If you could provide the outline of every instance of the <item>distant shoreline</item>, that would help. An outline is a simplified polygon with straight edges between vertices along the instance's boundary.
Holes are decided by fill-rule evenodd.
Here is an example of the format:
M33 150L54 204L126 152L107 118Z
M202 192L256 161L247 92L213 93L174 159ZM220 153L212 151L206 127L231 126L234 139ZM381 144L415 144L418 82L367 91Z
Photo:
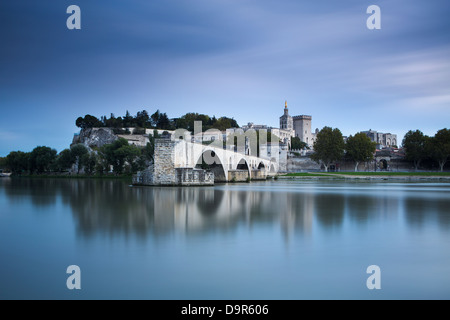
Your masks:
M450 181L450 172L400 172L315 172L311 173L307 172L308 173L289 173L277 176L280 179L328 179L351 180L375 180L379 181L386 180L415 181Z

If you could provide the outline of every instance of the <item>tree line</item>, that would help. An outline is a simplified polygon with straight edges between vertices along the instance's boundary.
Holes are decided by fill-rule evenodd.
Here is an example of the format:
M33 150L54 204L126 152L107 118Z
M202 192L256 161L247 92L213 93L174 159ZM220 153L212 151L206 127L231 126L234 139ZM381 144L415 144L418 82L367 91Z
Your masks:
M194 131L194 121L202 121L202 132L214 128L223 131L229 128L238 128L239 126L237 122L234 118L223 117L217 118L214 116L211 117L205 114L193 113L188 113L178 118L169 119L166 113L163 113L158 110L151 115L145 110L137 112L136 116L132 116L127 110L124 117L116 117L112 112L108 118L105 116L101 116L100 119L92 115L86 115L83 117L78 117L75 122L76 126L83 129L95 127L106 127L119 129L126 128L150 128L166 130L185 129L192 132Z
M332 163L345 159L354 161L355 165L355 172L357 170L359 163L373 160L376 149L376 144L365 134L361 132L349 137L345 143L342 133L338 128L324 127L317 135L314 145L314 153L310 156L315 161L324 165L326 172ZM441 171L443 171L445 165L450 158L450 129L441 129L432 137L428 137L418 130L408 132L403 139L402 146L405 150L406 154L406 159L413 162L416 170L418 169L421 162L426 159L437 162Z
M425 160L429 160L437 162L441 171L443 171L444 166L450 158L450 129L441 129L432 137L425 135L419 130L410 130L405 135L402 144L406 151L406 158L414 163L415 170L419 169L421 163Z
M15 151L11 152L4 158L0 158L0 167L10 171L13 175L34 174L43 174L66 173L70 170L77 174L83 173L87 175L97 174L99 175L108 174L112 171L116 175L137 173L135 172L145 169L154 156L154 139L159 137L156 131L153 136L149 136L150 141L144 148L133 145L129 145L127 140L123 138L119 138L112 143L103 145L102 147L90 149L82 144L74 144L68 149L64 149L58 154L56 150L46 146L39 146L35 148L30 152Z

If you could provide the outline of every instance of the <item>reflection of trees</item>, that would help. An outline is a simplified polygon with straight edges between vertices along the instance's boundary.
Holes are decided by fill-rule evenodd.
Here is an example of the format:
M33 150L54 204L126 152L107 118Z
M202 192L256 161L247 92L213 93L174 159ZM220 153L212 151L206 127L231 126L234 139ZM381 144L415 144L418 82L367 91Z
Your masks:
M420 198L411 198L409 197L405 199L405 214L407 222L412 225L419 226L423 225L428 218L433 214L431 209L433 205L432 201Z
M79 231L85 235L89 235L99 232L112 233L116 232L125 234L134 233L138 235L143 235L152 227L154 214L152 205L153 197L145 192L131 192L130 187L122 181L104 180L66 180L65 185L66 189L63 193L63 201L71 206L73 214L78 224Z
M433 222L438 223L440 227L445 228L450 228L450 214L448 214L450 206L450 200L447 196L446 198L437 196L432 198L418 197L409 197L405 198L405 217L407 222L411 225L418 227L423 227L427 223Z
M4 190L10 200L15 201L22 202L24 198L29 198L34 206L39 207L51 206L56 204L56 195L59 193L55 186L58 182L53 179L25 178L10 178L1 183L6 183L9 185Z
M350 219L358 223L367 223L371 219L372 219L376 216L378 209L377 209L380 204L375 196L358 194L352 194L347 196L346 201L348 214Z
M325 227L337 227L343 223L345 205L344 204L344 194L328 193L320 193L315 195L315 215L320 223Z
M50 179L33 179L23 178L2 180L2 190L11 201L30 201L36 207L54 206L61 201L70 207L79 235L90 236L99 234L116 235L135 235L144 237L150 234L157 235L169 233L175 230L189 233L226 232L234 230L239 226L251 227L263 224L271 225L279 224L286 238L293 233L308 234L312 227L313 221L317 221L319 227L328 228L342 226L346 209L351 221L362 222L398 211L399 202L397 197L382 197L368 193L346 193L339 189L335 192L331 189L326 192L306 189L302 191L288 189L281 193L274 182L264 182L252 184L222 185L211 187L132 187L120 180ZM442 192L442 196L424 197L405 197L405 216L408 223L420 226L431 219L445 228L450 228L450 217L447 213L450 206L450 201Z

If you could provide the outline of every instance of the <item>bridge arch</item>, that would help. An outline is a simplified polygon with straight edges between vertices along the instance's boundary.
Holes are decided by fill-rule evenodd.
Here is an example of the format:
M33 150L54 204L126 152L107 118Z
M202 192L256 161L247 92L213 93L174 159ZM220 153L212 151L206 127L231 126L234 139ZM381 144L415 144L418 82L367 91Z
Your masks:
M257 169L266 169L266 167L263 161L261 161L258 166Z
M214 182L226 182L227 178L228 170L224 166L224 161L221 160L219 155L213 150L209 149L205 149L200 156L196 162L195 167L203 169L210 170L214 173Z
M241 158L237 164L236 169L239 170L247 170L249 177L251 177L251 172L250 167L246 159L245 158Z

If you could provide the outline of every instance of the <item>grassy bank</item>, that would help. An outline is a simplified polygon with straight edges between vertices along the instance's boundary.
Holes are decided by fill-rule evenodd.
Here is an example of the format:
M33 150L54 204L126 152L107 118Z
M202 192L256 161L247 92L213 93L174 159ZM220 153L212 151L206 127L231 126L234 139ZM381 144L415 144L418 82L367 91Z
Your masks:
M332 176L326 173L313 173L305 172L301 172L299 173L290 173L282 175L279 176L282 177L315 177Z

